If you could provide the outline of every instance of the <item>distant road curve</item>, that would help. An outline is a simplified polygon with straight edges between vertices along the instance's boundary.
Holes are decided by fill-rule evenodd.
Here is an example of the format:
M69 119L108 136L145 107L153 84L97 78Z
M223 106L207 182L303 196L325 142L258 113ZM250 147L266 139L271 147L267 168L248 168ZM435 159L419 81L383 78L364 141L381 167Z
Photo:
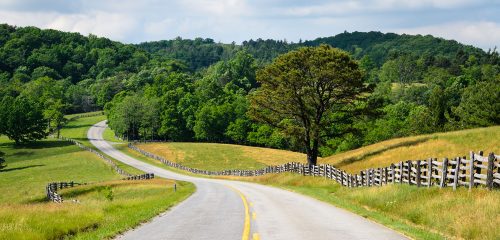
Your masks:
M327 239L385 239L407 239L406 237L390 229L347 211L309 197L284 190L257 184L235 181L208 179L188 176L172 172L140 161L117 150L109 143L104 140L102 135L107 123L103 121L91 127L88 132L88 137L92 144L108 155L128 165L161 177L192 182L197 186L196 192L186 200L160 216L145 224L118 237L118 239L145 239L150 240L157 239L180 240L207 239L231 240L242 239L282 240Z

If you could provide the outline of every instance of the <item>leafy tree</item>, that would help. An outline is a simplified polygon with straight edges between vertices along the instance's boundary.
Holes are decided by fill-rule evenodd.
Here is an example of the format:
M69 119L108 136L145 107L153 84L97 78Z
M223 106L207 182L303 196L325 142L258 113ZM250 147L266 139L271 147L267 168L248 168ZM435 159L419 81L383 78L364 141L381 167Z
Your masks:
M322 129L331 124L335 124L328 115L337 111L344 111L346 107L354 103L366 89L362 81L362 74L356 62L345 52L326 45L318 47L304 47L281 56L257 74L257 80L262 86L250 96L251 105L249 113L254 119L282 129L289 135L293 136L303 142L307 156L308 164L316 165Z
M1 104L0 111L3 112L1 117L3 128L1 133L4 134L17 143L15 144L25 143L44 138L46 135L47 122L43 116L43 110L39 104L25 97L20 96L15 99L9 96L3 98Z
M500 81L492 81L490 82L483 82L467 87L464 92L459 107L453 108L452 112L460 118L460 125L465 128L476 127L482 127L500 124Z

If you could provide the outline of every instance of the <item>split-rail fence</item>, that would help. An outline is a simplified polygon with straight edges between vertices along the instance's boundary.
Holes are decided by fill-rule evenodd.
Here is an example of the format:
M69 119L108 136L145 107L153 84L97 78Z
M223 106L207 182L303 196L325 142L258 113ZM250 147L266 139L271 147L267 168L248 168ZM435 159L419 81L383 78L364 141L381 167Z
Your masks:
M491 153L487 156L484 156L482 151L477 153L471 152L468 159L465 156L453 158L444 158L441 162L435 158L431 158L424 160L409 161L404 161L385 167L365 169L356 174L352 174L328 164L310 165L297 162L291 162L280 165L270 166L261 169L253 170L240 170L236 169L217 171L211 171L193 168L185 166L179 163L173 162L162 157L151 153L139 148L134 143L129 143L128 147L146 156L157 160L168 166L197 174L216 176L239 176L243 177L260 176L267 174L288 172L300 174L306 176L322 177L333 180L346 187L369 187L386 185L390 183L397 184L405 184L414 185L418 187L429 187L433 186L444 187L453 187L454 191L457 187L464 186L470 189L477 186L484 186L489 189L500 188L500 156Z

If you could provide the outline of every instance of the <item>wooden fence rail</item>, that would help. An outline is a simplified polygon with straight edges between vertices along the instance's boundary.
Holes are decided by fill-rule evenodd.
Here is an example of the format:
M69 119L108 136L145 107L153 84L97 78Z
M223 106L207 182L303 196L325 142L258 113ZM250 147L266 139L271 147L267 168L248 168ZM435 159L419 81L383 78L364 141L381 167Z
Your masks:
M58 192L58 190L66 188L69 188L81 185L86 185L89 183L77 183L72 181L70 182L52 182L46 185L46 195L48 200L56 203L60 203L64 202L62 197ZM146 174L127 176L128 177L121 179L124 180L141 180L154 179L154 176L155 177L153 173L146 173Z
M132 143L128 143L128 147L146 156L159 161L168 166L197 174L225 176L259 176L272 173L292 172L306 176L324 177L336 181L340 184L347 187L369 187L386 185L392 183L414 185L418 187L429 187L433 186L444 187L453 187L454 190L458 187L462 186L470 189L477 186L484 186L489 189L500 188L500 156L491 153L487 156L483 156L482 150L478 153L470 152L469 160L464 156L451 159L445 158L441 161L434 158L413 161L409 160L400 162L386 167L365 169L356 174L348 173L329 164L311 165L295 162L291 162L280 165L266 167L262 169L254 170L237 170L239 169L216 171L210 171L188 167L171 161L141 149Z
M107 162L116 172L127 177L132 175L119 167L116 163L107 157L92 148L88 147L77 141L73 139L64 137L61 136L59 139L65 141L69 142L80 147L80 148L95 154L96 155L100 158Z

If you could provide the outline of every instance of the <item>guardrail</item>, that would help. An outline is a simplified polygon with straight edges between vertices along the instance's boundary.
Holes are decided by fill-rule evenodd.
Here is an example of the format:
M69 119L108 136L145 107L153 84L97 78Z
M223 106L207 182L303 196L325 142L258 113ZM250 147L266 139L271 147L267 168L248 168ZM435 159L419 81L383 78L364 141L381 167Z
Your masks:
M426 160L408 161L403 161L386 167L378 168L372 168L361 171L357 174L352 174L328 164L314 165L310 165L296 162L292 162L280 165L272 166L256 170L241 170L235 169L231 170L213 171L204 170L188 167L178 163L170 161L160 156L148 152L139 148L131 142L127 145L132 149L146 156L159 161L168 166L196 174L219 176L259 176L272 173L292 172L307 176L323 177L329 179L335 180L340 184L347 187L378 186L394 183L414 185L418 187L430 186L451 187L455 190L458 186L464 186L471 188L478 186L484 186L491 190L491 189L500 187L500 156L490 153L486 158L481 150L479 153L470 152L470 158L468 159L464 156L451 159L445 158L441 162L434 158L430 158Z

